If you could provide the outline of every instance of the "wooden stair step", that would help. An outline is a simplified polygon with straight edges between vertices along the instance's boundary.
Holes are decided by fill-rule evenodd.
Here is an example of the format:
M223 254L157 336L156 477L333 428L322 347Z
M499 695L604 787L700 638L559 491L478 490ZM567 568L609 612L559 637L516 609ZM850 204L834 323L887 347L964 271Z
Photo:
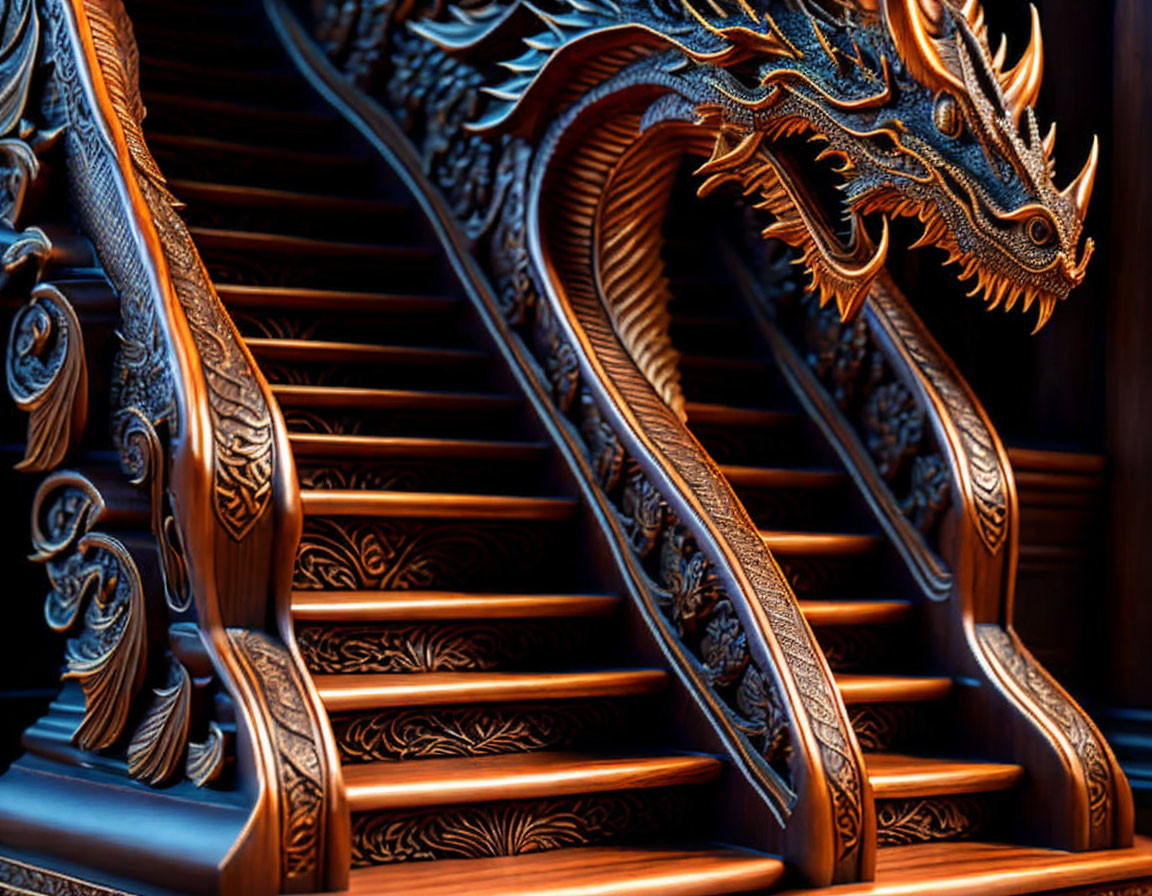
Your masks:
M424 410L438 412L466 412L485 414L511 410L519 406L521 400L511 395L482 393L437 392L416 390L272 384L272 393L281 406L296 408L330 408L372 410Z
M285 162L313 171L344 171L351 167L366 170L374 166L374 162L369 156L335 151L329 152L292 149L279 146L248 143L201 136L150 132L147 137L150 148L185 151L191 156L207 152L226 154L258 161Z
M882 537L864 534L819 533L761 530L760 534L768 548L773 552L791 556L823 556L864 555L874 553L885 543Z
M1025 771L1021 765L978 761L941 759L885 753L870 753L865 755L869 777L876 799L892 799L984 793L1011 789L1022 780Z
M850 674L836 674L836 682L844 703L850 705L873 703L901 703L924 702L942 699L952 691L953 679L946 677L927 677Z
M1152 876L1152 840L1136 836L1133 848L1076 853L995 843L967 842L938 842L886 848L877 852L875 880L815 889L786 890L776 896L974 896L1011 896L1111 884L1121 893L1122 881Z
M793 412L751 408L744 408L704 402L686 402L685 412L690 425L728 425L754 428L788 426L798 423L800 419L799 415Z
M352 812L380 811L452 804L540 798L601 792L690 785L708 782L721 774L722 762L713 756L686 754L643 756L605 757L563 752L542 752L444 759L429 759L416 762L355 764L343 769L349 807Z
M297 457L348 458L366 458L374 460L416 459L421 460L443 460L447 459L470 460L532 461L539 459L547 453L547 444L536 442L506 442L462 439L290 433L289 437L293 452Z
M911 602L902 600L862 599L849 600L822 599L798 601L801 610L810 625L816 627L871 625L889 625L898 623L906 619L911 613L913 606Z
M561 521L572 517L579 505L575 499L554 497L548 498L478 494L455 494L420 492L381 492L333 489L329 490L301 490L301 503L305 515L356 516L427 519L514 520Z
M365 259L394 263L399 262L427 263L436 257L436 250L423 246L418 246L325 240L288 234L254 232L193 226L189 228L194 242L203 253L218 250L234 250L246 252L263 252L275 254L287 263L300 256Z
M437 347L416 347L342 342L318 340L253 337L245 339L246 346L260 359L276 362L295 361L303 363L337 363L441 366L447 364L484 364L490 362L490 356L482 351Z
M658 668L569 672L524 673L518 672L445 672L335 674L320 674L313 676L319 694L329 712L344 712L414 706L437 706L497 702L509 702L637 696L656 692L666 684L667 674Z
M168 187L180 200L247 206L267 206L298 211L325 211L398 217L410 214L409 206L389 200L304 192L253 186L178 179L168 180Z
M734 374L747 374L766 371L768 362L762 358L732 356L726 355L682 354L679 363L680 367L686 371L730 372Z
M734 488L791 489L827 489L842 486L847 480L846 474L836 470L759 467L736 465L721 465L721 472Z
M319 621L349 623L431 620L576 618L601 616L612 612L620 603L616 595L576 594L492 594L461 592L412 591L365 591L333 592L295 591L291 600L292 617L298 621Z
M441 314L457 310L460 306L460 300L452 297L433 295L411 295L337 290L216 283L215 287L218 295L230 309L265 309L278 312L290 311L343 312L368 312L388 314Z
M505 857L414 862L352 870L348 896L523 896L530 891L533 896L718 896L764 890L773 887L783 876L786 866L776 857L734 849L670 849L634 847L588 847L561 849Z

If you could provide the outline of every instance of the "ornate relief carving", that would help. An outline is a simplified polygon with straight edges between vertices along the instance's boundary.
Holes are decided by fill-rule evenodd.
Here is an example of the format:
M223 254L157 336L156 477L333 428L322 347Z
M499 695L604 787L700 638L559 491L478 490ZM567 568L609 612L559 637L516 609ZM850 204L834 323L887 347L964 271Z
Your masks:
M153 690L154 698L146 714L133 734L128 746L128 768L133 776L154 785L166 782L182 770L182 761L187 743L191 692L191 681L187 671L176 659L170 659L167 683L162 687Z
M268 636L260 632L232 629L228 634L235 649L244 662L251 683L262 697L273 734L279 785L282 872L285 880L307 879L314 873L319 863L325 832L323 811L327 782L317 733L307 706L298 674L286 650Z
M36 491L32 511L33 561L44 564L53 589L46 600L45 614L49 625L57 632L77 632L67 642L65 679L78 680L85 697L85 715L72 738L82 749L95 750L112 746L126 727L133 698L142 684L146 660L143 586L135 562L125 546L117 540L91 530L105 509L102 497L88 480L76 473L64 472L49 476Z
M877 801L877 845L881 847L904 845L921 842L968 838L978 833L989 824L993 817L993 805L991 801L977 797L941 797L922 799Z
M31 300L15 314L9 336L6 366L8 389L20 410L29 414L25 456L15 469L31 472L45 472L61 464L79 440L86 425L88 401L87 370L81 328L74 310L65 295L53 285L41 284L33 291Z
M505 578L511 572L527 581L539 570L531 564L543 562L541 549L549 536L538 527L496 524L462 527L458 524L392 522L377 520L330 518L308 518L298 554L294 587L307 590L389 590L431 588L476 587L501 571Z
M57 872L27 864L14 859L0 858L0 893L4 896L26 896L31 893L40 896L134 896L128 892L91 883Z
M895 749L908 750L921 735L923 706L915 704L861 704L848 707L849 717L861 748L868 752L889 751Z
M1082 767L1082 779L1087 789L1091 842L1098 848L1110 840L1115 785L1107 746L1084 712L1033 658L1014 635L996 625L977 625L977 639L988 655L994 658L1013 683L1027 695L1033 707L1043 713L1059 728L1077 756Z
M442 757L488 755L569 747L597 740L621 724L625 716L624 704L597 701L543 706L499 706L419 708L333 718L332 723L342 758L346 763Z
M548 656L555 659L571 651L574 627L511 622L498 624L477 622L451 624L441 623L358 626L300 626L297 631L298 644L310 671L321 673L361 672L366 673L404 673L446 671L487 670L509 663L521 662L531 656Z
M511 855L611 841L626 832L630 836L666 830L684 817L686 799L682 793L666 791L615 793L560 799L488 804L424 811L364 815L353 818L353 865L360 865L443 858L478 858Z

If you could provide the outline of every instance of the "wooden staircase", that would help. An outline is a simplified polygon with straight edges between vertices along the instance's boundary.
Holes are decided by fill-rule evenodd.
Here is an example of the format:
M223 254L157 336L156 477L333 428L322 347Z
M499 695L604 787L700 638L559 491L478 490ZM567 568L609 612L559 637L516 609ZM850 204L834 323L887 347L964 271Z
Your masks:
M137 0L129 5L139 40L148 143L168 178L219 293L269 382L289 429L305 517L291 604L296 637L336 736L352 820L352 893L679 896L770 891L783 883L784 863L755 850L716 844L708 833L725 761L685 746L659 717L670 674L631 651L614 580L592 556L588 521L544 431L525 404L402 186L331 111L318 107L251 5ZM1124 851L1093 858L995 843L1024 768L950 755L949 706L961 684L937 673L915 638L918 607L844 471L813 435L737 308L726 307L688 269L675 279L674 336L682 354L688 425L719 464L784 569L828 658L868 762L882 850L877 882L828 889L846 896L907 893L1026 893L1152 873L1146 851Z
M642 894L723 894L770 888L783 876L783 863L756 851L711 846L694 826L725 763L714 756L683 749L653 719L669 674L629 658L620 641L621 606L588 559L580 506L554 468L556 459L449 280L447 260L424 235L408 196L355 146L344 143L336 116L306 103L301 80L286 68L253 7L139 2L131 6L140 46L148 136L220 295L269 381L287 423L300 481L304 526L291 602L297 641L335 732L352 820L352 890L359 893L514 893L529 879L537 893L592 892Z

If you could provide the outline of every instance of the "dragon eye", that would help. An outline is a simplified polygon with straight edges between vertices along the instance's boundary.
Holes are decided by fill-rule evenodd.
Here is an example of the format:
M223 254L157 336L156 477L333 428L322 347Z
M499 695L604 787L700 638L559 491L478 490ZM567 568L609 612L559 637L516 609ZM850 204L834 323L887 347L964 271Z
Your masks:
M957 101L953 95L943 92L937 98L934 109L934 121L937 128L943 135L952 138L959 137L963 127L963 117Z
M1032 242L1039 247L1043 247L1047 245L1052 241L1054 234L1052 227L1046 218L1038 215L1029 219L1025 227L1027 235Z

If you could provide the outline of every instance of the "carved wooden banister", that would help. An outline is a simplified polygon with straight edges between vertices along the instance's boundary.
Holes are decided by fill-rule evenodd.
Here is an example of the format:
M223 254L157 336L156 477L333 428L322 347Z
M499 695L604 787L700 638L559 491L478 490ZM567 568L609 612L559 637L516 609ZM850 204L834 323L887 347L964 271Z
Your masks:
M128 625L71 641L68 677L79 677L85 694L83 717L67 745L48 716L24 738L31 751L58 761L89 762L84 751L102 749L97 765L155 785L190 779L213 805L223 798L210 790L226 765L236 764L223 793L234 793L250 813L236 840L202 856L190 848L188 862L204 861L212 890L249 893L340 888L347 879L348 824L335 748L317 695L296 650L288 614L293 563L303 515L284 423L269 388L225 311L143 138L136 49L129 20L119 0L44 0L15 4L27 17L28 59L4 73L27 102L32 71L45 71L52 80L35 112L59 127L65 169L54 188L62 187L100 266L119 296L121 348L112 382L111 431L125 471L146 493L164 594L159 605L140 592L124 596ZM66 579L68 549L80 563L96 560L147 590L120 544L89 531L107 513L100 492L81 474L56 473L43 483L34 510L34 537L58 594L76 592L62 631L78 625L89 585ZM67 440L60 451L41 453L31 469L49 470L70 454ZM214 717L213 693L226 695L234 720ZM168 629L167 648L149 646L148 632ZM0 781L0 787L21 787L15 771ZM148 705L144 683L159 683ZM199 728L208 732L203 744L192 739ZM71 337L82 346L78 323ZM109 598L91 597L92 608Z
M1131 843L1132 813L1130 789L1111 751L1090 718L1028 652L1012 628L1012 602L1017 563L1018 518L1015 482L1006 451L978 399L886 274L878 280L859 319L844 324L833 309L820 309L812 298L800 302L759 281L732 260L743 290L761 311L761 323L793 388L844 461L926 597L934 656L950 673L970 682L960 703L971 750L1029 765L1023 816L1036 842L1077 850L1119 847Z
M580 464L620 546L618 561L636 586L633 595L670 662L755 794L758 845L782 853L803 879L815 885L870 876L874 859L874 814L863 760L826 661L802 616L787 581L718 470L645 377L614 332L595 294L583 302L558 268L565 259L552 256L539 239L550 221L574 220L565 209L546 205L541 186L550 170L566 170L546 140L535 146L513 139L480 164L498 169L494 181L482 191L453 193L461 184L439 177L427 155L420 159L421 136L440 151L471 141L444 122L452 113L432 106L418 111L429 123L429 132L404 132L383 108L349 85L317 52L283 4L265 4L300 62L403 170L451 249L477 303L486 309L501 341L549 399L562 431L580 454ZM447 171L480 179L486 172L465 167ZM438 78L464 77L442 61ZM366 20L359 25L365 35L377 34ZM459 99L449 92L442 100L449 108Z

